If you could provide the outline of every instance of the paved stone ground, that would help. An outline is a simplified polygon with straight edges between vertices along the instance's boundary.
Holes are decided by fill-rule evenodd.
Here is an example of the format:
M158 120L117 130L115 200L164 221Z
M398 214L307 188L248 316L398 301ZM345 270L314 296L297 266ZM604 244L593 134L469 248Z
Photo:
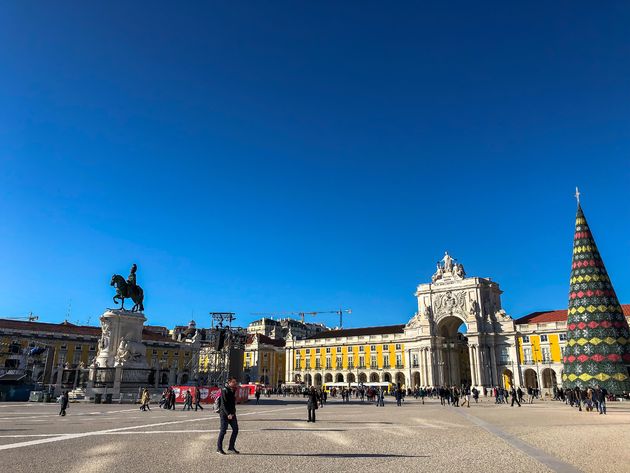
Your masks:
M333 400L317 412L318 420L316 424L305 423L306 408L302 398L270 398L238 407L240 431L237 447L243 454L223 457L214 452L219 419L208 408L201 412L164 411L157 408L145 413L130 405L70 404L66 418L57 417L57 404L25 403L0 403L0 463L3 471L14 473L60 472L64 473L186 471L303 471L368 471L513 472L630 472L630 404L610 402L608 416L576 411L559 402L541 402L521 407L496 406L487 400L469 408L441 407L438 401L430 400L424 405L412 399L399 409L389 399L384 408L358 402L346 404Z

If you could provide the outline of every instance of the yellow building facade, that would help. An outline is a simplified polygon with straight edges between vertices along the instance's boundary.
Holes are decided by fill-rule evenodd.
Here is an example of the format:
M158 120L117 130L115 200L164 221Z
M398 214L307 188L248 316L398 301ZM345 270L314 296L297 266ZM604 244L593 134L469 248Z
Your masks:
M65 322L58 324L0 319L0 373L23 373L36 382L46 385L61 385L65 388L80 387L87 383L87 369L96 356L102 328L90 326L80 326ZM146 357L149 368L156 370L155 385L175 384L189 381L192 352L190 345L172 339L164 327L146 326L143 332L143 343L146 347Z
M567 310L556 310L552 311L536 312L515 320L515 324L518 335L517 339L519 359L519 368L524 387L540 388L545 393L551 393L554 387L560 387L563 373L563 355L567 337ZM626 318L630 324L630 305L621 305Z
M251 383L259 383L276 387L286 381L285 372L285 341L280 339L274 339L259 333L256 333L248 335L244 353L242 382Z

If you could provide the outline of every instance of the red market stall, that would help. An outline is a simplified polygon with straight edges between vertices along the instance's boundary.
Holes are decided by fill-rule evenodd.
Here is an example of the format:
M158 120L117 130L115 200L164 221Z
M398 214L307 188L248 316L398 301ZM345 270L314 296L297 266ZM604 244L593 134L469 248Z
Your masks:
M176 403L184 403L186 391L190 391L194 403L195 396L197 389L200 391L200 403L205 404L213 404L220 395L220 387L209 387L203 386L199 387L193 386L171 386L176 396ZM241 404L247 402L249 398L249 387L238 386L236 389L236 400L237 404Z

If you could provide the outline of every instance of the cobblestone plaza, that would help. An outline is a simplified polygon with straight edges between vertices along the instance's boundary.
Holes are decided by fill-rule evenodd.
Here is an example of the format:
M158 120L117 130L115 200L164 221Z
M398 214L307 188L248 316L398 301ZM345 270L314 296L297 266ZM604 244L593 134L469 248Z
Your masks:
M46 471L83 472L124 472L193 470L232 471L310 471L314 469L330 471L391 471L577 472L627 471L630 455L626 447L630 441L630 404L610 402L608 416L576 411L560 402L545 401L513 408L494 404L491 397L470 408L441 406L439 400L428 400L424 405L410 398L398 409L389 397L383 409L356 400L347 405L333 399L319 411L317 424L306 424L306 405L301 397L274 397L262 399L259 406L252 402L239 407L239 456L219 456L214 452L219 419L209 408L199 412L165 411L154 407L151 412L141 412L134 405L71 404L66 418L57 417L58 405L9 403L0 405L0 454L4 471L33 473ZM601 465L601 452L606 452L608 464Z

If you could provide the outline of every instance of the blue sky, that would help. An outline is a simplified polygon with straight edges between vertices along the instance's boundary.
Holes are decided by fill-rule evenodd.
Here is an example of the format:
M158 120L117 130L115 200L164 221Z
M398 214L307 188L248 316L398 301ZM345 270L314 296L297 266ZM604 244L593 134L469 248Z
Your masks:
M172 326L194 319L208 326L208 311L235 311L242 325L253 319L250 312L331 310L340 306L353 308L346 326L404 323L415 312L415 285L428 281L444 249L463 262L469 275L491 277L502 285L504 307L514 318L533 311L566 307L575 211L574 186L580 185L583 207L621 301L630 303L628 184L630 180L630 6L625 2L558 2L544 5L527 2L289 2L231 2L100 4L24 1L0 5L0 245L0 316L17 316L33 311L46 321L63 321L71 303L71 321L92 322L112 303L111 274L127 274L132 261L138 263L138 283L145 288L148 323ZM335 325L335 316L311 319Z

